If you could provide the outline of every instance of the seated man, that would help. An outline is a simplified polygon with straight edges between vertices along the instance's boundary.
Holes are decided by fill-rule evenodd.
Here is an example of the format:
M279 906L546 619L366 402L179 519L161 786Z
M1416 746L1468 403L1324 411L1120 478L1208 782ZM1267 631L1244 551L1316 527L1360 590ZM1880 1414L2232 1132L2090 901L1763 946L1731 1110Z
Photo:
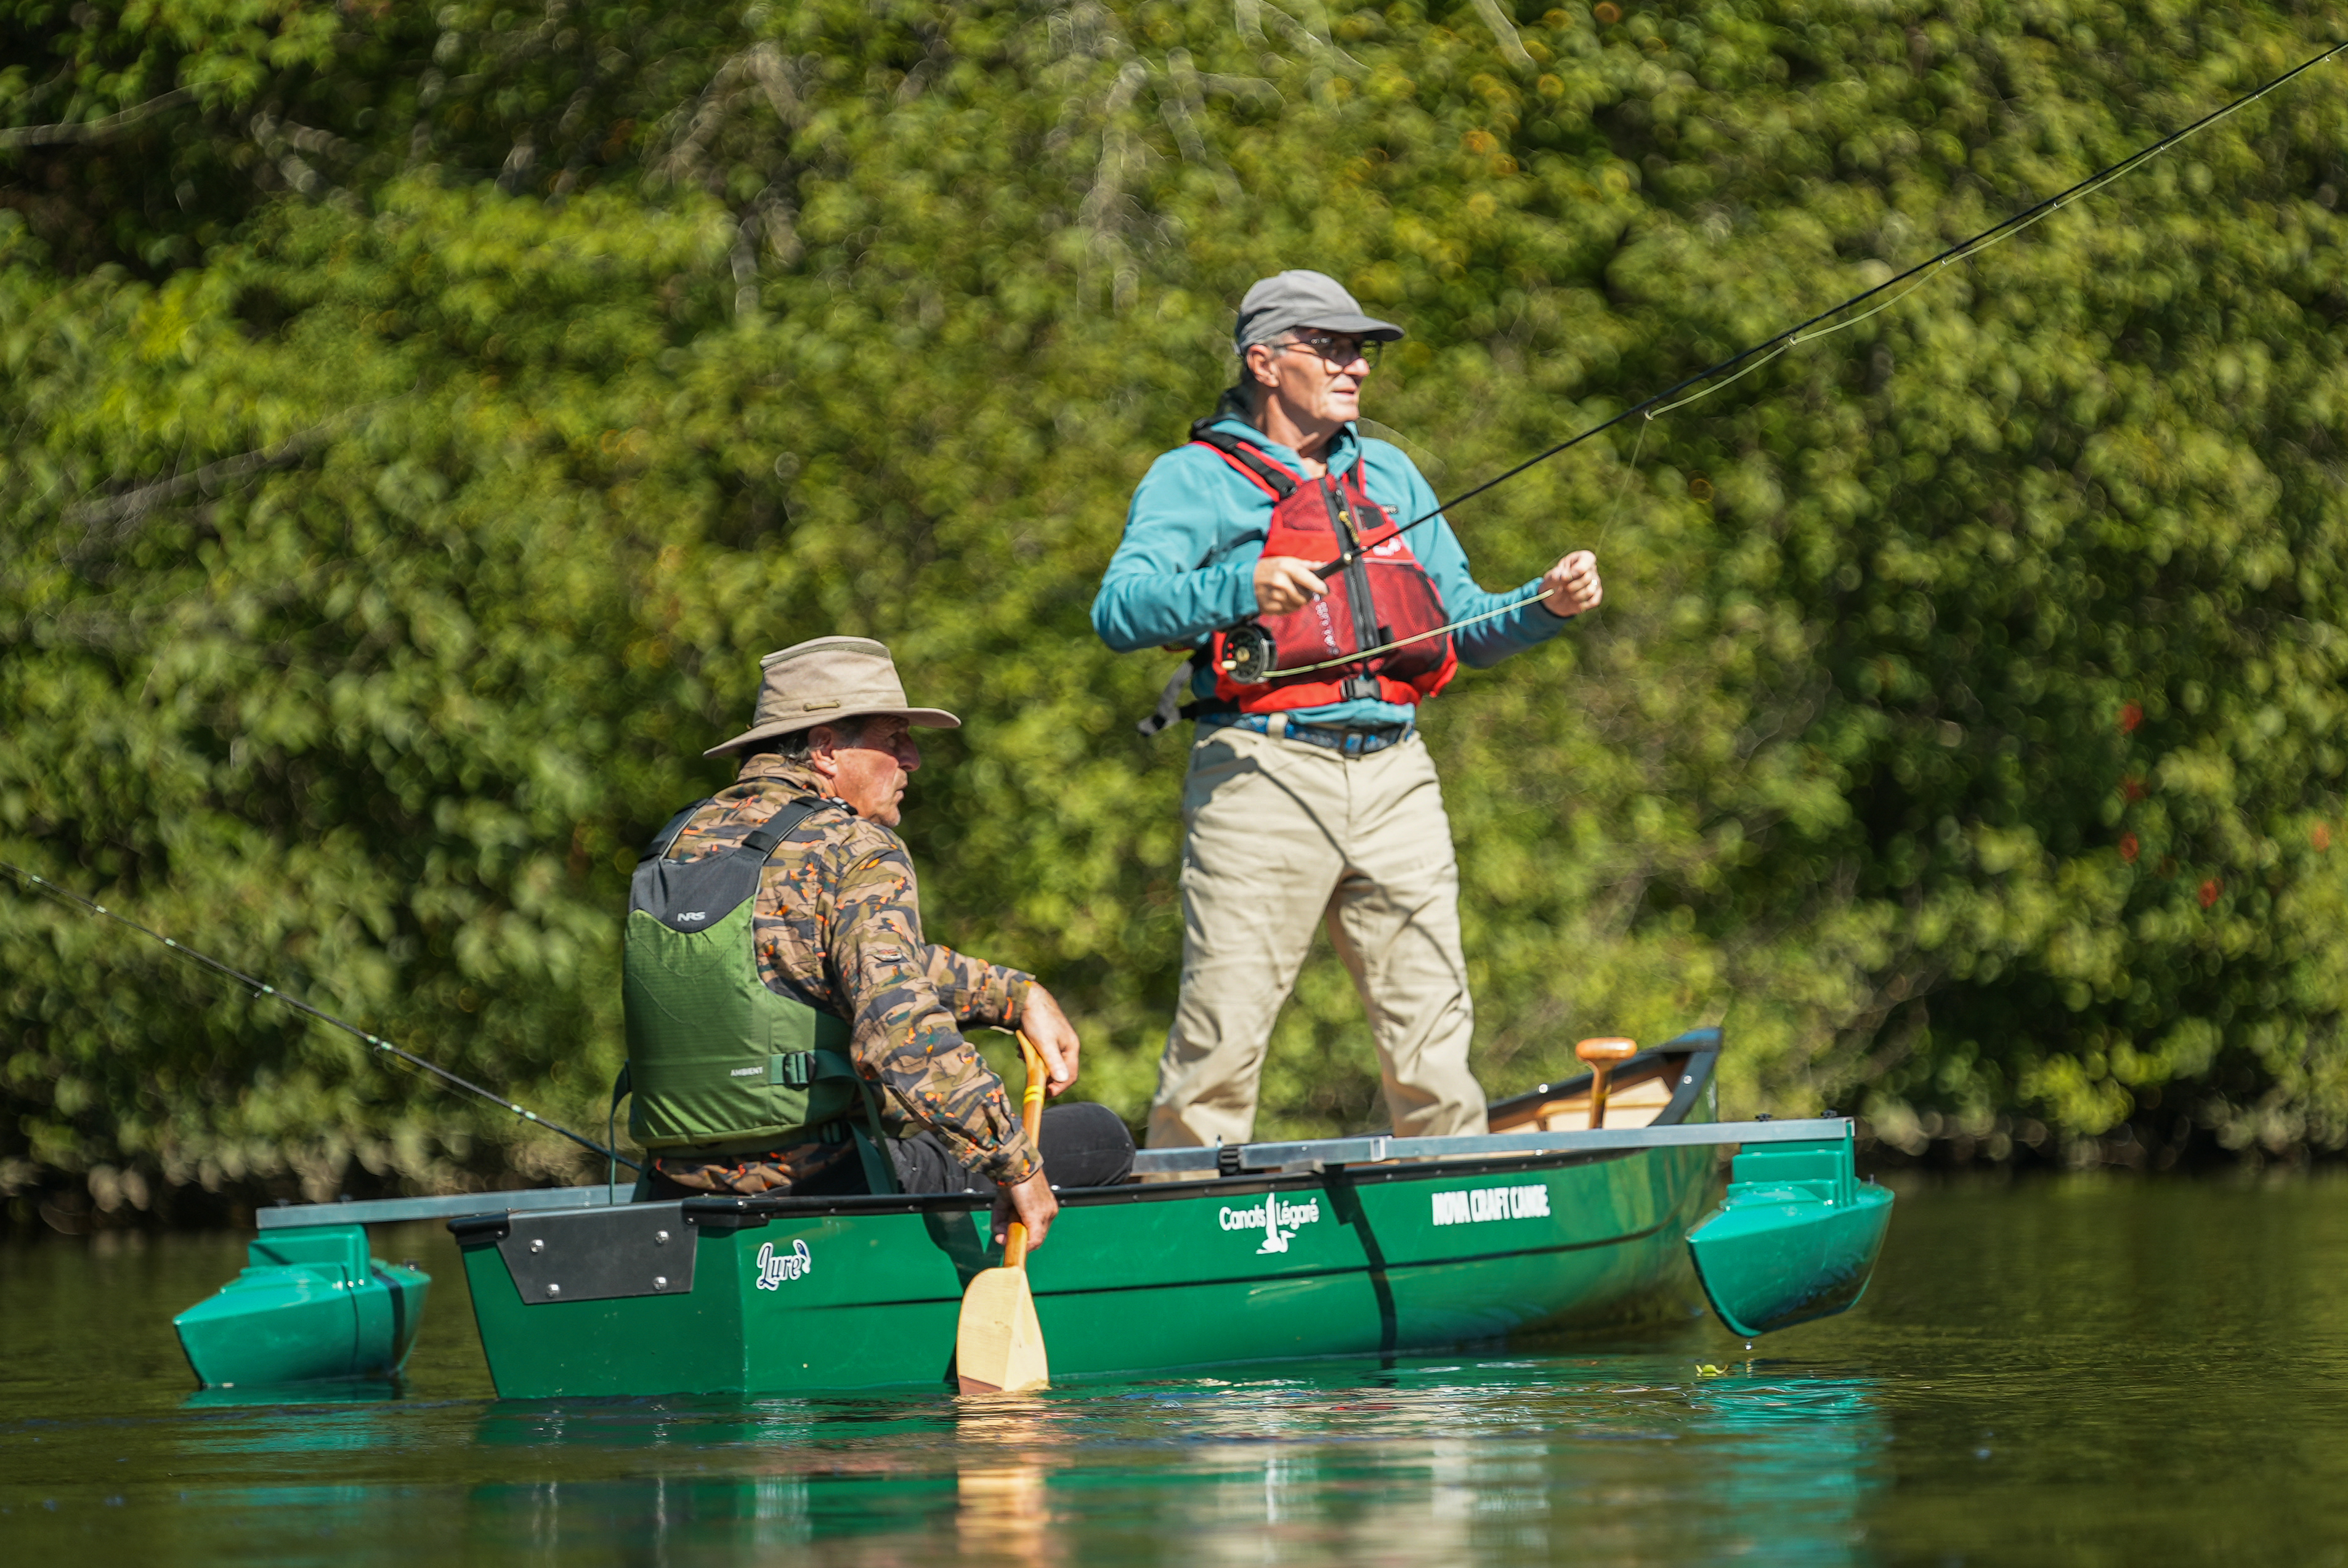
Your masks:
M634 875L624 971L633 1139L649 1151L651 1195L979 1191L994 1194L997 1238L1015 1213L1039 1245L1058 1206L1045 1170L1064 1187L1113 1184L1130 1172L1133 1140L1115 1113L1093 1103L1048 1108L1036 1150L1022 1131L1016 1099L960 1031L977 1025L1021 1028L1044 1056L1053 1096L1076 1080L1080 1041L1053 996L1031 975L967 957L923 940L913 868L895 827L908 775L921 761L910 728L959 727L953 714L909 706L887 648L875 641L834 635L767 655L751 727L705 754L741 756L736 784L673 819Z

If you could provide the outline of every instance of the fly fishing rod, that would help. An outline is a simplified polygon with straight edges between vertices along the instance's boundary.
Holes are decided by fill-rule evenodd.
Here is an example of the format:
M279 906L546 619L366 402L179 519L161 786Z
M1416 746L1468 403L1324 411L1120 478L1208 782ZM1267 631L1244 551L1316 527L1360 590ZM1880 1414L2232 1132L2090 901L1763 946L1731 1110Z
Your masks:
M1706 396L1797 346L1854 325L1890 305L1939 272L2028 228L2066 205L2137 170L2170 149L2348 49L2345 42L2334 45L2185 127L2166 135L2049 197L1846 300L1692 375L1645 399L1477 485L1386 534L1359 542L1324 569L1338 570L1389 539L1403 534L1563 453L1637 415L1651 418L1694 400L1692 397L1658 407L1682 392L1737 371L1695 396ZM1910 280L1919 281L1871 311L1814 333L1809 330Z
M201 966L232 979L258 996L270 997L307 1016L354 1036L370 1047L562 1137L592 1152L635 1171L642 1168L605 1146L543 1118L511 1100L221 961L191 948L81 894L12 863L0 861L0 865L40 892L137 932Z
M2176 131L2172 131L2044 199L1838 304L1698 371L1383 533L1359 538L1334 560L1311 568L1317 578L1343 570L1379 547L1637 416L1650 420L1721 389L1796 346L1857 325L1928 284L1942 271L2015 234L2152 160L2193 136L2347 50L2345 43L2336 44ZM1271 634L1251 620L1226 630L1222 669L1240 684L1257 684L1305 670L1273 669ZM1506 613L1547 595L1536 593L1495 610L1313 667L1316 670L1362 660ZM1891 289L1899 291L1860 315L1835 320Z

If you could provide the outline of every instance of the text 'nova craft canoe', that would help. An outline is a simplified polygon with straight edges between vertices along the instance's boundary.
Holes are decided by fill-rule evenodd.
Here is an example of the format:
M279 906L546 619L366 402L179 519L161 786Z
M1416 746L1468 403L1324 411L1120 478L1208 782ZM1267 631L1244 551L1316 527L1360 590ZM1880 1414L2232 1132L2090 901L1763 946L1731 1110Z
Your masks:
M1850 1122L1840 1119L1724 1124L1711 1119L1719 1032L1699 1029L1630 1057L1613 1072L1604 1128L1590 1130L1589 1078L1544 1087L1493 1106L1490 1135L1439 1139L1361 1138L1143 1152L1132 1184L1064 1191L1050 1243L1026 1264L1055 1380L1153 1374L1258 1360L1426 1352L1684 1312L1690 1269L1726 1326L1747 1336L1849 1308L1863 1293L1886 1233L1891 1194L1854 1176ZM364 1309L349 1313L351 1342L322 1350L313 1300L330 1281L281 1283L314 1312L272 1377L266 1312L245 1315L242 1337L221 1331L219 1305L267 1287L265 1251L305 1234L366 1259L363 1223L446 1216L459 1243L488 1363L502 1397L757 1394L951 1385L958 1315L970 1280L999 1261L985 1236L988 1207L973 1194L640 1202L594 1187L270 1210L244 1278L176 1321L200 1378L251 1384L395 1369L415 1331L412 1309L388 1338ZM1739 1146L1725 1196L1712 1207L1720 1150ZM337 1295L400 1284L345 1280Z

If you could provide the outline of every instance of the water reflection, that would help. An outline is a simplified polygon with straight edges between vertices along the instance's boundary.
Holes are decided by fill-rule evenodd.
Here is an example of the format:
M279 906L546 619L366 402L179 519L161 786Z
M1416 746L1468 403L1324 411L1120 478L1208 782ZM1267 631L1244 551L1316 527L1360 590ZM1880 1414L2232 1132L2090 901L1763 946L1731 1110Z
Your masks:
M1646 1349L1616 1355L1268 1368L1245 1377L1170 1379L1013 1397L511 1402L427 1399L384 1384L352 1385L329 1403L196 1398L147 1419L152 1437L105 1421L0 1425L0 1440L22 1458L26 1436L59 1459L162 1439L170 1496L130 1478L100 1501L151 1554L294 1563L432 1558L689 1563L792 1553L794 1562L1002 1563L1040 1568L1099 1558L1217 1565L1281 1562L1548 1562L1563 1544L1593 1560L1715 1559L1815 1563L1859 1562L1869 1500L1888 1484L1889 1416L1873 1379L1759 1362L1698 1377L1694 1358ZM69 1510L24 1513L23 1473L0 1478L1 1531L28 1542L76 1533Z
M1287 1376L1177 1380L1003 1399L780 1400L732 1404L669 1400L488 1406L475 1417L473 1447L567 1476L621 1463L635 1474L474 1485L463 1494L469 1545L568 1557L584 1550L674 1562L788 1547L825 1554L1058 1564L1072 1553L1218 1564L1282 1559L1540 1560L1564 1537L1599 1555L1726 1554L1806 1563L1855 1561L1863 1501L1882 1484L1888 1424L1869 1380L1753 1370L1694 1381L1687 1360L1651 1358L1628 1380L1621 1357L1303 1370Z
M186 1396L181 1408L189 1409L259 1408L287 1409L313 1406L391 1403L400 1398L405 1390L399 1382L380 1377L342 1381L324 1380L281 1387L265 1386L202 1387Z
M1025 1564L1050 1564L1061 1561L1060 1538L1050 1532L1051 1512L1047 1499L1047 1468L1040 1464L985 1466L961 1470L957 1478L956 1541L963 1558L1000 1558Z

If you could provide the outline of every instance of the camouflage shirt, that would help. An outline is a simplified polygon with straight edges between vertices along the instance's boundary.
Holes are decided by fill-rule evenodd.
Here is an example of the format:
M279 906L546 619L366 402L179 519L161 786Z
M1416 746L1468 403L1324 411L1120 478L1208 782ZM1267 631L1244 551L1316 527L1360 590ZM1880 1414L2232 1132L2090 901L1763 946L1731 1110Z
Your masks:
M1002 1183L1019 1182L1040 1168L1005 1086L960 1032L963 1026L1014 1025L1033 977L926 943L922 934L915 874L904 844L892 830L836 805L810 815L776 847L764 866L752 915L756 957L761 978L775 991L851 1023L850 1054L864 1077L880 1090L884 1130L933 1130L962 1163ZM746 761L736 782L694 813L672 844L670 858L690 861L739 842L790 802L821 794L824 779L807 767L767 754ZM725 1161L662 1159L661 1172L681 1185L706 1190L757 1191L788 1187L847 1153L842 1145L812 1146Z

